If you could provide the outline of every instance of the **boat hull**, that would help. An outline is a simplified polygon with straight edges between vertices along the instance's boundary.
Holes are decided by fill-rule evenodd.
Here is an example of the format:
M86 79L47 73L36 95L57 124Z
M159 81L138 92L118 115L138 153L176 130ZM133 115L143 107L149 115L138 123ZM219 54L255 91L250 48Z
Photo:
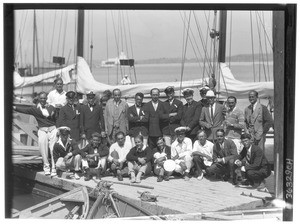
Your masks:
M89 196L86 187L80 187L58 196L21 211L12 215L12 218L37 218L58 219L86 219L89 209Z

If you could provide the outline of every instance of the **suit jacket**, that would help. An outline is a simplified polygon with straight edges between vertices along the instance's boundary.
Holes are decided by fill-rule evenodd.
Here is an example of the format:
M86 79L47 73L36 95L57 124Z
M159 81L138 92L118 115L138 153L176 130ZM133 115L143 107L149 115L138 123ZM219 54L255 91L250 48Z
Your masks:
M81 107L80 122L81 130L81 134L86 134L87 139L90 139L92 134L92 133L96 132L101 133L101 131L105 131L104 120L102 105L96 104L95 105L93 108L93 111L91 111L89 105L82 105Z
M58 127L65 126L69 127L71 130L70 132L71 138L77 140L75 141L79 141L80 137L80 111L81 107L77 105L75 107L74 105L74 110L67 104L60 109L59 116L57 124Z
M267 108L267 107L259 103L257 103L256 107L252 115L252 105L249 105L249 106L245 108L245 114L246 132L250 133L254 138L254 139L259 140L268 132L269 128L273 125L273 121L272 117Z
M151 101L150 100L147 104L146 102L144 109L147 114L148 112L149 118L149 136L153 137L157 137L162 136L161 128L160 126L159 113L162 109L163 111L163 102L159 100L158 99L158 103L157 110L155 111Z
M234 160L238 157L237 150L235 143L231 140L229 139L225 139L224 142L224 148L221 148L220 144L217 142L214 144L213 149L213 160L215 160L217 158L224 158L225 162L225 164L229 162L229 160L234 159Z
M114 99L111 99L107 102L104 113L105 125L105 129L108 135L110 135L112 132L114 126L118 126L120 131L124 132L125 134L126 135L127 135L128 129L128 120L127 116L128 112L128 105L125 101L121 100L121 101L118 107L119 107L119 111L118 118L116 123L114 123L113 116L115 107L114 103Z
M199 120L202 109L202 105L199 103L193 100L190 106L189 107L187 103L183 106L183 110L182 117L180 123L181 126L186 126L190 128L192 130L187 134L196 135L198 130L199 130Z
M175 134L174 130L178 127L180 126L180 122L182 115L183 108L183 104L180 100L176 99L174 99L171 105L168 99L163 104L163 110L159 112L161 113L159 115L161 124L162 132L165 135L175 135ZM176 111L177 115L173 117L169 117L170 112L171 113L175 113Z
M137 114L136 105L134 105L128 108L128 114L129 128L129 132L128 134L132 137L136 136L140 133L144 136L148 136L148 125L149 115L147 111L145 111L145 105L144 103L140 109L139 114ZM140 117L143 116L143 117L141 120Z
M211 119L210 111L210 107L206 107L202 108L202 109L199 121L200 126L204 128L208 137L206 138L210 140L216 139L216 133L215 133L217 129L223 128L223 122L225 118L226 110L226 108L222 105L216 102L215 103L215 111L213 115L213 119Z
M262 168L264 168L268 170L268 173L270 173L270 169L269 164L262 150L259 146L255 145L252 145L251 151L250 162L248 163L247 164L245 158L247 154L247 149L245 148L241 151L239 155L239 159L245 167L245 170L259 170Z

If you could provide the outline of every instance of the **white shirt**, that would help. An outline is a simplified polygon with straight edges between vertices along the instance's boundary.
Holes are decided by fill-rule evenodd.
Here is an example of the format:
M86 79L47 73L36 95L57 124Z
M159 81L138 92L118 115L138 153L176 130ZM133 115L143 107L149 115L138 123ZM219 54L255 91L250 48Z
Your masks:
M135 105L138 117L140 112L141 107L139 107L136 105Z
M175 157L178 153L179 158L187 155L191 155L192 151L192 142L190 138L185 137L182 143L180 143L177 141L177 137L176 139L171 145L171 158Z
M111 145L109 151L108 161L110 162L114 159L113 158L111 155L112 152L115 151L118 153L119 157L118 162L122 162L126 161L126 157L132 147L132 144L130 142L126 141L125 142L123 147L120 147L118 143L116 142Z
M204 145L201 145L199 140L196 140L194 143L192 152L197 152L197 151L209 156L212 158L213 156L213 148L214 144L211 142L207 140L206 141ZM205 157L203 157L204 163L205 165L210 166L211 164L211 162Z
M158 105L158 101L156 102L151 101L155 111L157 110Z
M211 115L210 111L211 113L211 106L213 109L213 114L214 116L215 112L216 103L214 103L214 104L209 106L209 114Z
M124 85L131 84L131 80L128 78L124 77L121 81L121 84Z
M60 94L56 89L51 91L50 91L47 98L47 103L55 107L56 107L56 104L61 104L62 106L66 105L67 101L66 98L66 94L65 96L66 92L63 90Z

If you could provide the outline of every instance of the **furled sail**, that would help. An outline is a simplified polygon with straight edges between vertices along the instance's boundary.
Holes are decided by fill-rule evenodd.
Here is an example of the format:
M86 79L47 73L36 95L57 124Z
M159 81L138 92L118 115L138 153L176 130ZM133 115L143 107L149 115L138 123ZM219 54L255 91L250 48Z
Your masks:
M197 88L202 86L203 80L201 79L187 81L183 81L180 85L180 82L170 82L148 83L141 84L125 85L116 85L118 86L107 85L96 81L93 76L87 63L82 57L78 57L77 72L77 77L76 88L78 92L85 93L92 91L97 93L101 95L106 90L112 90L116 88L120 89L122 93L122 96L127 97L134 97L137 92L142 92L147 96L152 88L156 87L162 91L168 86L174 86L175 91L180 89L187 88Z
M222 74L224 78L224 79L220 84L220 91L221 95L225 96L230 95L236 96L238 98L247 98L249 93L249 91L254 90L258 92L260 98L265 98L272 97L273 99L274 93L274 83L273 81L265 82L243 82L235 79L229 67L224 63L220 63L220 66Z
M14 71L14 86L16 89L21 88L28 86L31 86L37 83L41 82L45 83L49 82L53 82L59 75L62 78L65 84L69 83L71 81L70 72L70 71L75 69L75 64L73 64L60 69L59 69L42 74L35 76L25 77L21 77L19 73L16 71Z

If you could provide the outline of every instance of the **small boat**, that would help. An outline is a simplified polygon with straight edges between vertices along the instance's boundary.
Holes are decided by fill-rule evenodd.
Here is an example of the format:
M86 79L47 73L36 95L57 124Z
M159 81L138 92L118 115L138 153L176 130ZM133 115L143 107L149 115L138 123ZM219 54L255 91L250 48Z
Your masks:
M88 192L86 187L80 187L75 189L48 200L26 209L16 213L12 215L12 218L36 218L57 219L86 219L89 209L89 197Z
M147 210L139 206L134 204L124 197L114 192L110 192L106 194L100 194L97 198L95 202L89 212L87 219L93 219L114 218L118 218L139 219L143 220L147 219L152 220L158 220L162 219Z

